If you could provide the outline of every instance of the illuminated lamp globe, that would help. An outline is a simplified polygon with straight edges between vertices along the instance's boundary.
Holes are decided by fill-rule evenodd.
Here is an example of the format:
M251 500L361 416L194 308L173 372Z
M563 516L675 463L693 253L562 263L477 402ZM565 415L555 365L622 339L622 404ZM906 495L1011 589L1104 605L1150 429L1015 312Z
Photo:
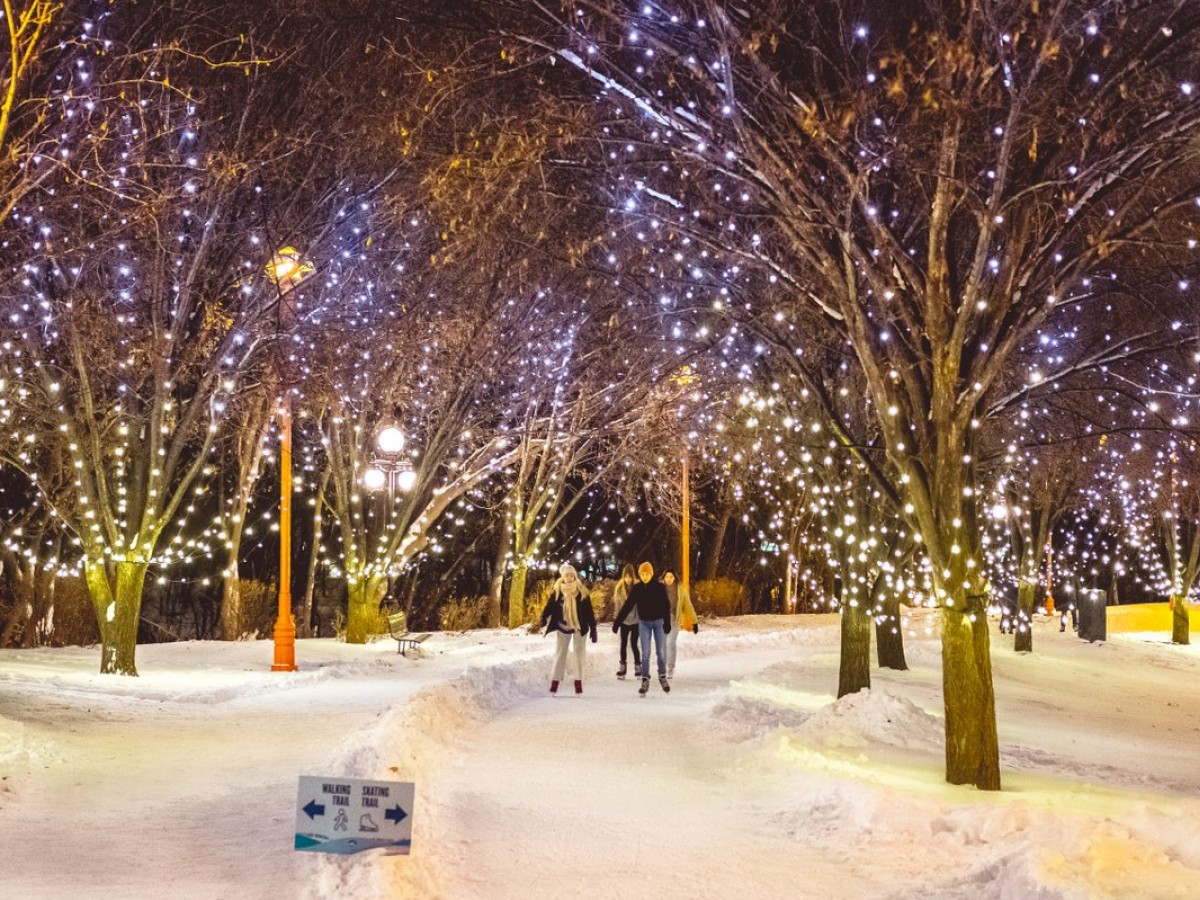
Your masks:
M375 468L370 468L365 471L363 477L363 484L370 490L379 490L386 484L386 475L382 470Z
M406 469L398 473L397 480L397 484L400 490L406 492L412 489L415 484L417 479L417 475L415 471L411 469Z
M399 428L392 426L383 429L379 434L377 440L378 447L382 452L391 454L400 453L403 449L405 445L405 439L404 435Z

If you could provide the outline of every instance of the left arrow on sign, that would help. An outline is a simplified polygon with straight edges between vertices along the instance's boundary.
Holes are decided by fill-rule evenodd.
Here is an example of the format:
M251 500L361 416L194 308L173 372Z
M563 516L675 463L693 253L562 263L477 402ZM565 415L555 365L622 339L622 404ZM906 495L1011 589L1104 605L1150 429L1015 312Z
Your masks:
M318 804L315 799L302 807L302 811L309 815L310 819L315 819L316 816L323 816L325 813L325 806L322 804Z

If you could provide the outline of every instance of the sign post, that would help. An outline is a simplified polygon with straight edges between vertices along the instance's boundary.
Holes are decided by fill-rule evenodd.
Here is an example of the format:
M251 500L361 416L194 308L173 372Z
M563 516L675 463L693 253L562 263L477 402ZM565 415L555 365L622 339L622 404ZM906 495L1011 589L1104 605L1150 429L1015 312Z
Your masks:
M391 853L406 854L410 852L412 832L412 814L415 789L414 783L377 781L333 777L301 776L299 781L294 848L298 851L350 854L377 848L387 848Z

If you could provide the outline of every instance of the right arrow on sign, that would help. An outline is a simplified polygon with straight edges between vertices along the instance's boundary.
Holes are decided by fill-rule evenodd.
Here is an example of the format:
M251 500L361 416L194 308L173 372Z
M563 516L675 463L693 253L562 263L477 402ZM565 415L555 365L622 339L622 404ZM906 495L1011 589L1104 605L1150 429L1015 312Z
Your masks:
M397 804L393 809L386 810L384 816L385 820L389 821L393 821L397 824L407 817L407 813Z
M302 811L306 813L310 819L315 819L316 816L323 816L325 813L325 806L322 804L318 804L315 799L302 807Z

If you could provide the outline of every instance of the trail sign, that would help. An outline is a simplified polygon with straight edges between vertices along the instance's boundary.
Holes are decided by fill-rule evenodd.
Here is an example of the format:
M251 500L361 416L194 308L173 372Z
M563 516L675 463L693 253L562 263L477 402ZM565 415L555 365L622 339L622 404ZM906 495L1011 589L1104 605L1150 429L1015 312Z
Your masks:
M373 781L337 777L301 776L299 781L294 850L346 854L386 847L391 853L407 854L411 851L412 815L415 787L414 783Z

